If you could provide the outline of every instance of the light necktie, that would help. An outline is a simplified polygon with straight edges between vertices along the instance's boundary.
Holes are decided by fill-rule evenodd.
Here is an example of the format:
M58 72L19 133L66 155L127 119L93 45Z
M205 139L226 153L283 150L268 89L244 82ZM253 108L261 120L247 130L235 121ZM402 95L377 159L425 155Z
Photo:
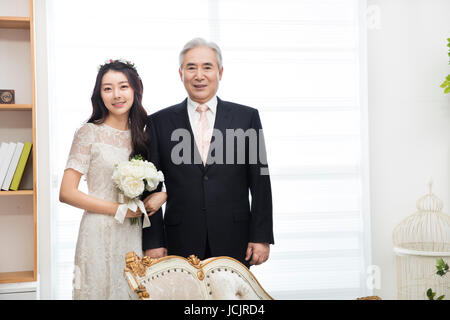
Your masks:
M200 113L200 117L197 124L196 133L196 140L197 146L199 151L204 165L206 165L206 161L208 154L210 143L210 139L211 139L209 131L209 125L206 113L209 108L207 105L202 104L197 106L196 111Z

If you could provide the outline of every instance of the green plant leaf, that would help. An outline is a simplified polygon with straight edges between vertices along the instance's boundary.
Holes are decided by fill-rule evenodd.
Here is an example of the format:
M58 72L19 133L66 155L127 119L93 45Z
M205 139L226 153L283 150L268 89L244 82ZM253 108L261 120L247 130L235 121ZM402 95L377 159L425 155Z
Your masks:
M138 224L139 226L141 225L140 220L139 218L130 218L130 223L131 225Z
M450 76L449 74L446 78L446 80L450 82Z
M435 273L440 276L441 276L445 275L446 272L442 270L439 270Z
M436 266L437 272L435 273L441 276L445 275L448 272L449 268L448 264L441 258L438 258L436 261ZM447 89L450 88L449 86Z
M442 88L446 88L450 83L450 81L446 80L439 86Z
M144 160L141 154L138 154L134 156L133 155L132 159L139 160Z
M446 94L450 92L450 86L448 87L444 90L445 95Z
M431 288L429 288L426 293L427 296L429 300L434 300L435 293L433 293Z
M435 300L443 300L445 297L445 295L442 295L440 296Z

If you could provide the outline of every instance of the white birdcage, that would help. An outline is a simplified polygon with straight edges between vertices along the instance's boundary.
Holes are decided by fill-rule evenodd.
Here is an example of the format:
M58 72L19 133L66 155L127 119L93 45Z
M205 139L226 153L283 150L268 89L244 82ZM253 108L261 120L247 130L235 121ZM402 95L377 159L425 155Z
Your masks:
M429 288L436 292L436 296L445 295L448 300L450 297L450 274L442 276L436 275L436 260L441 257L448 263L450 263L450 216L442 212L443 206L443 202L432 193L432 184L430 181L429 188L429 193L418 200L416 206L419 211L407 217L396 226L393 232L394 251L396 256L398 299L428 299L426 293Z

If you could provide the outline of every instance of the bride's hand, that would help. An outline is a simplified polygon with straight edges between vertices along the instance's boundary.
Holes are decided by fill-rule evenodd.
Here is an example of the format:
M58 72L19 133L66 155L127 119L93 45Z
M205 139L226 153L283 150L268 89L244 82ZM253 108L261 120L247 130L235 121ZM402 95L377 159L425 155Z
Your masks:
M147 212L148 216L150 216L157 212L164 203L166 202L167 198L167 193L165 192L156 192L146 197L143 202Z
M129 209L128 209L125 217L128 218L137 218L141 217L143 213L141 212L139 208L137 208L136 212L134 212Z

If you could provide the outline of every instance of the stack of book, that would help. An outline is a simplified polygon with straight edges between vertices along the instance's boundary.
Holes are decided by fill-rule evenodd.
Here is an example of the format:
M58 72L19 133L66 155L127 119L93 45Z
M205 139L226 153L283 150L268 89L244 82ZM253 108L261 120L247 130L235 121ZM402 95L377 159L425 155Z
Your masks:
M28 142L23 143L19 142L16 143L12 142L7 143L3 141L0 145L0 189L5 191L12 190L17 191L19 187L27 161L29 157L32 146L32 143Z

